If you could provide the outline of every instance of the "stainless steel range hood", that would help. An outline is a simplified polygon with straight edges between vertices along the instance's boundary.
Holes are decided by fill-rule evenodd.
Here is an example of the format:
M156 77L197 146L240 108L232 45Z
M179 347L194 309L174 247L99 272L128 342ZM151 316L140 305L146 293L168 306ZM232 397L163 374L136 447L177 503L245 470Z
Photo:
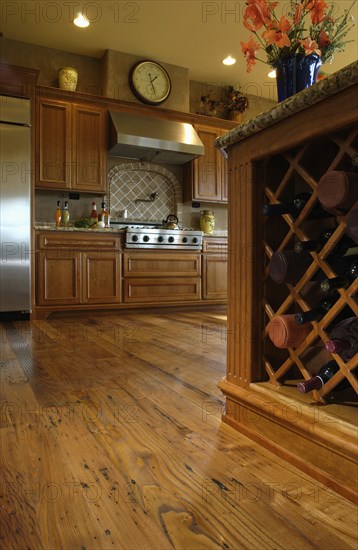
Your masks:
M154 118L126 113L110 111L109 155L151 162L169 164L184 164L204 154L204 147L195 130L191 124Z

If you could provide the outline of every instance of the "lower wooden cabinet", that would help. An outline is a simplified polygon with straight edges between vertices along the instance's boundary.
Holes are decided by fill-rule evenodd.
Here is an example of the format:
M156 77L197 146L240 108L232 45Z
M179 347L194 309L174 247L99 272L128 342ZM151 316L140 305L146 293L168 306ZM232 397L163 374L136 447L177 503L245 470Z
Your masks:
M123 256L124 264L123 270L124 280L124 303L159 303L197 301L201 299L201 256L199 252L183 251L164 251L148 250L140 251L136 250L126 251Z
M77 233L67 234L44 232L37 236L36 287L36 306L53 306L91 304L116 304L121 302L121 271L120 242L117 236L97 235L81 236Z
M153 306L171 304L175 305L188 304L195 302L225 303L227 287L227 242L225 238L204 238L203 251L155 250L122 249L122 235L84 232L41 231L36 234L36 265L35 284L36 290L35 303L32 318L42 318L52 311L68 309L88 309L92 306L102 308Z
M227 247L227 238L204 238L203 247L203 270L202 281L203 285L202 296L204 300L214 300L225 301L227 298L227 266L228 262Z

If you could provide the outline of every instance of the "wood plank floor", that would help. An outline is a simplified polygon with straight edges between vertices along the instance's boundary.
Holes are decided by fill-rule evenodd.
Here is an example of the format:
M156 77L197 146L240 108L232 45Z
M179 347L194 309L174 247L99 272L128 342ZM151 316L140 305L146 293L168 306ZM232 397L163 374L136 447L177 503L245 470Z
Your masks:
M43 321L2 323L1 328L1 522L0 545L3 550L78 549L183 549L342 550L357 547L357 512L355 506L221 422L223 398L216 384L225 373L226 319L223 307L206 310L127 312L60 316Z

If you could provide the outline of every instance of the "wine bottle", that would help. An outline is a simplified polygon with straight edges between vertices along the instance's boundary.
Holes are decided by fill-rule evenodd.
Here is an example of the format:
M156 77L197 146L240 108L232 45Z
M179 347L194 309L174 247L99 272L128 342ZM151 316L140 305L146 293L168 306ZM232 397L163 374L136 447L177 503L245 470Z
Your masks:
M323 299L319 302L315 308L306 312L300 313L295 314L295 322L300 325L313 321L317 321L321 320L324 316L332 307L339 298L339 292L335 291L328 295Z
M335 228L327 228L321 232L318 238L314 240L302 241L295 242L294 249L296 253L300 253L304 251L314 251L319 252L323 248L335 231ZM358 246L355 246L354 241L344 234L339 241L335 246L330 252L329 256L330 258L348 255L358 254Z
M269 204L262 206L262 213L266 216L273 216L285 214L290 214L296 219L300 214L303 209L313 194L307 192L296 194L291 203ZM332 214L324 210L318 202L312 209L307 219L317 219L332 216Z
M348 235L352 238L354 242L358 244L358 208L354 209L352 209L348 214L346 220L346 231Z
M358 199L358 173L332 170L324 174L318 182L317 191L317 195L320 202L324 208L333 211L338 211L338 213L347 213Z
M70 216L68 202L66 201L65 200L64 207L62 214L62 224L64 227L68 227L69 226Z
M60 201L57 201L57 208L55 212L55 225L56 227L60 227L61 226L62 214L60 206Z
M338 354L344 361L348 361L358 353L358 317L351 317L342 321L334 327L330 335L330 339L324 344L328 352Z
M272 280L279 284L284 283L288 283L295 284L303 275L313 260L312 256L307 252L298 255L293 251L289 250L275 251L271 258L268 268L268 273Z
M320 285L322 292L329 292L332 290L340 288L348 288L353 281L357 278L358 274L358 260L351 262L348 268L343 275L332 278L327 278L322 281Z
M317 375L312 378L312 379L301 382L297 385L297 389L302 393L307 393L315 389L319 389L331 378L339 371L339 366L333 359L323 365L320 369ZM349 385L349 382L345 379L338 384L335 389L339 390L343 389Z
M268 325L268 334L270 339L277 348L286 349L290 347L297 348L307 336L312 329L312 325L309 323L302 325L297 325L294 314L287 314L285 315L279 315L272 318Z

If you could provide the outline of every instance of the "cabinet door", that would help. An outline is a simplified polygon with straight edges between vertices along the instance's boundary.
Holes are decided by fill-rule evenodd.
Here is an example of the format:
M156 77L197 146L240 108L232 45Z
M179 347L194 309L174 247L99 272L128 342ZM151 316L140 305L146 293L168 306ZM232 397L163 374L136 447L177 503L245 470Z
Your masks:
M37 268L36 287L37 285L36 299L37 305L62 305L79 304L81 300L80 292L81 278L81 254L68 249L67 251L55 250L40 251L37 255Z
M104 252L99 250L91 252L84 252L82 256L82 270L83 274L82 297L82 303L94 303L98 304L121 303L121 281L120 254L118 251L110 252Z
M65 102L61 101L39 99L37 103L36 118L37 122L36 137L36 187L65 190L71 187L71 105Z
M72 132L73 154L72 177L72 188L81 191L107 193L106 178L106 122L105 111L102 107L83 106L76 104L73 107L73 121Z
M205 151L204 156L194 160L194 174L193 199L197 200L201 200L209 202L221 202L221 161L218 150L214 147L214 140L220 135L220 131L214 128L206 127L196 127L199 136L204 145Z
M203 254L203 299L218 300L227 300L227 254Z

